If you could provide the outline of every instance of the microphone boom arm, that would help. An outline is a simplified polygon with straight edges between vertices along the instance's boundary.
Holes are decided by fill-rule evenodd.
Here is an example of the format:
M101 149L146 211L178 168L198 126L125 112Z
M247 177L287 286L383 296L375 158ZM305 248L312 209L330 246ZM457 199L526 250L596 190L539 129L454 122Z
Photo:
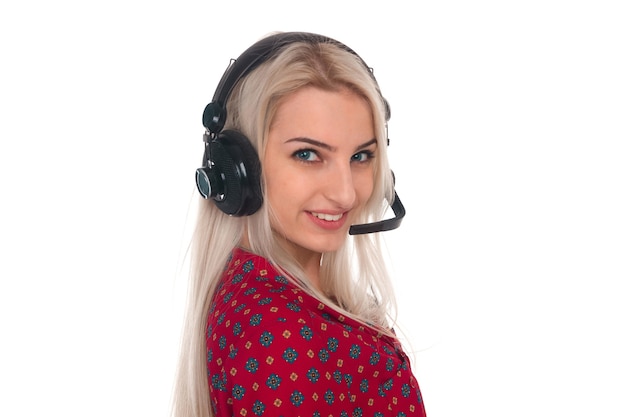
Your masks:
M351 235L356 235L372 233L391 230L395 229L399 227L406 212L404 207L398 196L394 189L394 199L391 207L394 213L394 217L390 219L387 219L371 223L354 225L350 226L349 233Z

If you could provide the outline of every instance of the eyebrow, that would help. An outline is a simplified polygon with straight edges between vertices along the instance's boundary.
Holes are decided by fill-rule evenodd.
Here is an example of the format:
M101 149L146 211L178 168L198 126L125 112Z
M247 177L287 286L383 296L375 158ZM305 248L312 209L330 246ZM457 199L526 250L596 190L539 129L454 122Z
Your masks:
M285 143L296 142L301 142L305 143L324 149L331 151L335 151L336 147L331 146L323 142L313 139L305 137L296 137L285 141ZM356 147L356 151L366 148L373 144L377 144L376 138L374 138Z

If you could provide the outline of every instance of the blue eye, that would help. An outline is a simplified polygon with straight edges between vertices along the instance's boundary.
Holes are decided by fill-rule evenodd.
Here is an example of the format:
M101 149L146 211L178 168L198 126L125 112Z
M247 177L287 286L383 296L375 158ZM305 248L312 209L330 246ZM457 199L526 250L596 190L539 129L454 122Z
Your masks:
M358 162L363 163L361 162L366 162L373 158L374 156L373 152L369 151L363 151L353 155L351 158L351 161Z
M310 162L317 160L317 155L314 150L306 149L302 149L304 150L299 150L294 153L294 157L299 160Z

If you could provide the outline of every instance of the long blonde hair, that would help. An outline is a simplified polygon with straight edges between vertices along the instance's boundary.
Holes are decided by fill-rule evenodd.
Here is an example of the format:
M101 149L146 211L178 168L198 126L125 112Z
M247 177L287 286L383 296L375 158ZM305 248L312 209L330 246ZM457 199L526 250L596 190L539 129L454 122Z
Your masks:
M307 278L295 259L281 248L270 227L272 208L267 199L257 213L247 217L231 217L223 213L210 201L200 199L196 226L192 240L190 281L188 288L188 299L172 413L177 417L207 417L212 415L207 379L205 334L207 315L214 292L230 254L246 232L251 251L268 259L303 289L344 314L382 331L387 328L390 315L395 313L395 301L377 234L353 236L336 252L323 254L320 272L321 285L325 293L319 293L306 284ZM369 71L357 56L331 43L295 42L286 46L271 59L261 65L239 82L227 102L228 118L225 128L238 130L247 136L263 160L267 136L276 111L283 98L303 87L310 86L330 91L348 89L364 98L371 107L379 151L376 159L374 191L358 221L364 223L381 219L387 207L384 201L393 201L393 182L387 159L386 108L376 82Z

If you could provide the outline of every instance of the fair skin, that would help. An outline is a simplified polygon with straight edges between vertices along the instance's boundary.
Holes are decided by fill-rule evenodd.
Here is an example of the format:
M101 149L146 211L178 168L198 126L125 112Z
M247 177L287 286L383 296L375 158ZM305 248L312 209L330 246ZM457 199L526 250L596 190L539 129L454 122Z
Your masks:
M270 128L262 164L266 185L265 195L274 215L271 221L273 229L282 240L281 244L300 262L312 284L320 291L319 274L322 253L337 250L345 241L350 225L355 223L356 216L371 196L374 185L374 160L377 150L377 145L371 109L363 98L346 89L335 91L327 91L307 86L282 99Z

